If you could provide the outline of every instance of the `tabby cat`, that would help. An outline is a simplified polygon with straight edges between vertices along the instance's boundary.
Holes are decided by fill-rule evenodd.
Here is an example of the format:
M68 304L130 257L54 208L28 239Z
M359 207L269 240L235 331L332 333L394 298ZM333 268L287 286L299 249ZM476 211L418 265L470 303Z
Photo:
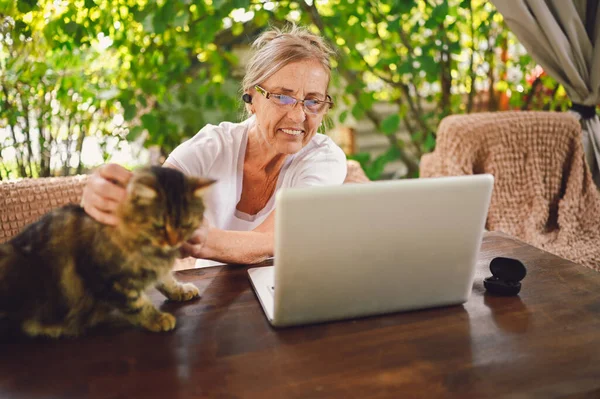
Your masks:
M68 205L50 212L6 243L0 245L0 323L15 323L27 334L33 336L75 336L104 319L107 314L116 309L132 323L151 331L168 331L175 327L176 321L173 315L159 311L152 304L144 292L152 284L171 301L186 301L199 296L199 290L192 284L182 284L176 281L171 272L179 248L201 224L204 207L202 195L214 181L189 177L171 168L151 167L135 171L127 186L127 197L117 211L121 221L117 226L108 226L95 221L79 205Z

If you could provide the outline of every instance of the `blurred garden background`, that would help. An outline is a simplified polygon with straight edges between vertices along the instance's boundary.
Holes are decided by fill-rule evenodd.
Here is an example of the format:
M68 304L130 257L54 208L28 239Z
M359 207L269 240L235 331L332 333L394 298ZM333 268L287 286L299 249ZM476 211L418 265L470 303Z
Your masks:
M358 160L371 179L417 177L419 157L435 148L435 132L440 119L449 114L515 109L566 110L570 104L563 88L544 73L526 53L491 3L479 0L303 0L299 1L193 0L150 1L126 0L0 0L0 179L80 174L108 160L132 167L159 159L208 123L241 120L243 111L239 87L252 42L267 26L283 26L291 22L301 24L324 36L338 51L331 91L336 107L330 112L326 130L342 147L350 158Z

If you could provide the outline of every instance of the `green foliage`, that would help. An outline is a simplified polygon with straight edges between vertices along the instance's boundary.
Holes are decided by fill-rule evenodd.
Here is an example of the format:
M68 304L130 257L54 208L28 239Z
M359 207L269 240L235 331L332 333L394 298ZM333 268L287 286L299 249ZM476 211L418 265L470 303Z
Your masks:
M381 130L384 134L389 135L395 134L398 130L400 123L400 115L396 113L395 113L385 119L381 122Z
M359 162L362 168L369 179L374 180L378 179L383 172L386 164L399 158L400 156L400 149L396 146L392 146L386 151L373 159L369 153L359 153L348 157L349 159L353 159Z
M107 153L109 141L143 140L146 145L159 145L166 154L206 124L239 119L242 112L238 86L244 71L240 60L251 41L269 25L280 26L291 21L307 25L334 45L339 53L333 81L338 123L367 118L390 142L388 151L372 160L366 154L356 156L372 179L379 178L387 162L402 158L414 177L420 156L435 147L435 129L441 118L452 113L501 109L504 100L507 107L563 108L566 103L564 91L546 77L536 91L529 92L528 72L536 65L525 55L504 56L517 43L492 5L482 0L456 0L382 1L356 0L253 2L246 0L171 0L147 1L119 0L77 0L66 2L47 0L0 0L0 130L0 148L3 154L10 148L16 150L16 170L11 167L13 177L80 172L85 166L80 154L85 137L95 137ZM390 114L377 114L375 105L388 102L396 110ZM540 89L550 87L551 100L540 99ZM0 178L9 176L7 167L0 169ZM522 73L516 78L507 75L511 69ZM481 100L480 95L487 92L488 100Z
M54 41L48 41L48 26L43 14L46 8L41 2L29 1L4 5L2 12L9 14L0 16L0 126L4 132L0 137L3 142L2 154L3 158L10 148L16 156L12 167L7 166L10 162L2 162L3 178L22 176L49 176L53 171L67 174L82 170L83 166L80 156L84 136L109 130L116 138L124 131L113 123L113 118L119 114L119 104L115 99L101 94L110 92L115 71L102 66L102 53L91 47L74 50L73 46L54 46ZM65 23L64 29L75 28L69 23Z

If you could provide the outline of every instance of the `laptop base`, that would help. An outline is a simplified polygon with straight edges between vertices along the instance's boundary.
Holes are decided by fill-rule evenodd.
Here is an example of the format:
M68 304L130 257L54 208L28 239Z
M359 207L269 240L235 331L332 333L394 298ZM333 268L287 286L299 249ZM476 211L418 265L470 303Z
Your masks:
M266 267L260 267L248 269L248 274L254 290L255 291L266 316L271 325L273 321L274 305L274 294L273 290L274 282L274 266L268 266Z

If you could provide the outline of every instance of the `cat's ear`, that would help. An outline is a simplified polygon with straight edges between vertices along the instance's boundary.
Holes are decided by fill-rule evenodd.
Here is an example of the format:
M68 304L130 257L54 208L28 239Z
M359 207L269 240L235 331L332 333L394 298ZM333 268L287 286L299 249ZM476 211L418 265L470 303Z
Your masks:
M153 201L157 196L157 191L153 188L154 184L154 178L149 175L141 175L131 181L131 182L128 186L128 195L132 198L138 199L138 202L145 203L149 203Z
M200 199L204 197L206 191L217 181L212 179L206 178L193 178L192 182L193 192L193 197Z
M157 197L157 192L152 188L142 184L136 184L138 185L134 185L133 194L138 198L150 201L151 200L152 200Z

